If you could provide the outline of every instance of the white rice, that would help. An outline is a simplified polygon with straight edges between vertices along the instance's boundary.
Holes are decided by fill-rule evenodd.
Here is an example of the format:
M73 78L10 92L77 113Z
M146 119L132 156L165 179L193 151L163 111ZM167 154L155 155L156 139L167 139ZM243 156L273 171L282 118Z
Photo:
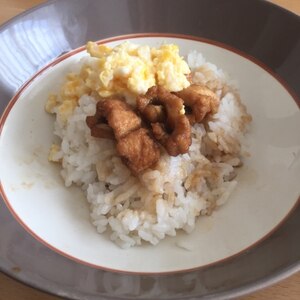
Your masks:
M225 74L214 65L205 61L202 55L196 52L191 52L188 56L187 61L193 73L193 82L204 84L214 90L221 99L219 110L206 124L195 124L192 129L192 143L189 153L175 157L171 157L164 153L155 169L149 169L137 178L133 176L117 155L114 142L106 139L100 139L92 137L85 121L86 117L95 113L96 102L94 98L86 95L81 97L78 106L66 124L57 119L55 123L55 135L61 139L61 150L55 154L55 160L62 160L62 169L61 173L67 187L73 184L80 186L84 190L91 209L91 220L99 233L109 230L111 239L121 247L126 248L136 245L141 245L142 241L147 241L154 245L167 236L175 236L178 229L182 229L188 233L193 230L198 216L202 215L211 214L214 209L227 201L237 182L233 179L235 175L234 167L241 165L241 158L245 153L243 146L244 137L250 118L240 100L236 88L228 79Z

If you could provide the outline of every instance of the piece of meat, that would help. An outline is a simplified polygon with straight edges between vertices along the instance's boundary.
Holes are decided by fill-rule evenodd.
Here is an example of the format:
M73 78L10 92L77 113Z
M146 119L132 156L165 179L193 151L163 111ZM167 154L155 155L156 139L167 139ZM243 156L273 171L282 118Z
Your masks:
M147 122L156 123L151 120L159 120L163 118L161 123L166 122L170 129L175 126L176 118L184 113L184 107L182 99L181 99L164 88L160 86L154 86L149 88L146 94L142 96L137 97L137 107L143 117ZM158 109L154 108L154 106L163 107ZM148 112L151 110L151 113Z
M165 116L165 112L163 109L162 105L158 103L155 100L155 95L154 91L157 90L153 87L149 89L145 95L138 96L136 100L137 108L145 120L149 123L160 122L158 121L163 122Z
M187 118L183 115L178 117L174 130L171 135L167 134L167 131L161 123L153 123L152 125L153 133L156 138L166 149L169 155L173 156L177 156L179 154L187 153L191 144L191 127L189 122Z
M193 84L183 90L173 93L182 99L186 108L186 113L191 125L201 122L205 118L207 114L217 112L219 105L219 100L216 94L208 88L204 86L200 85Z
M141 127L141 120L133 110L130 105L123 101L114 99L110 99L102 102L98 102L97 108L99 104L99 106L107 120L108 125L113 129L115 136L117 140L128 134L133 131Z
M141 120L140 118L127 103L122 100L114 98L108 98L98 102L95 115L86 118L86 122L91 131L91 135L95 137L104 138L116 139L116 145L118 154L120 155L123 161L134 174L137 174L150 167L158 161L160 157L160 151L159 147L152 137L149 134L149 130L141 127Z
M96 112L94 116L89 116L85 119L88 126L91 130L91 135L95 137L113 139L114 137L118 139L126 135L132 131L137 129L141 127L141 121L140 117L136 114L128 104L122 100L114 98L107 98L103 100L100 100L97 104Z
M162 105L153 103L154 104L148 104L143 111L143 115L146 120L151 123L160 122L164 122L166 118L166 113L164 108Z
M95 115L96 116L89 116L86 118L86 122L91 131L91 135L94 137L99 137L109 139L114 139L114 134L112 128L109 127L104 118L100 117L100 118Z
M143 117L152 127L154 137L165 147L169 155L176 156L188 152L189 147L191 144L191 127L188 119L184 114L184 109L183 100L162 87L158 86L155 86L150 88L144 96L139 96L137 99L137 107ZM162 106L163 108L159 109L153 108L153 106Z
M139 129L131 132L124 137L118 140L117 145L117 151L126 165L127 165L135 175L146 169L152 166L159 160L160 156L160 151L159 147L153 139L149 135L149 131L143 127Z

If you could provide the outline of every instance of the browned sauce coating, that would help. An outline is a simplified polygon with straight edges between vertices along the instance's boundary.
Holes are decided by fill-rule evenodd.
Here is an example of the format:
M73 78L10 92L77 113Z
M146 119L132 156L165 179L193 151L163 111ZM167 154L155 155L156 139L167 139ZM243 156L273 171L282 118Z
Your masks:
M160 156L160 150L158 146L154 141L149 135L149 131L144 128L140 128L140 129L133 131L126 136L120 139L117 144L117 150L119 154L122 158L125 164L131 169L134 174L137 174L146 169L150 167L159 160Z
M126 135L130 132L141 127L141 120L127 103L122 100L110 98L97 102L96 114L86 119L87 124L93 132L93 127L99 127L104 125L108 125L113 131L114 136L117 140L122 137ZM92 136L106 138L108 137L102 135L103 131L96 131L94 135L92 132Z
M209 113L213 113L217 112L219 106L219 102L218 98L215 93L205 86L193 84L192 85L178 92L174 93L176 95L181 98L184 102L186 109L187 116L191 124L192 125L201 122L205 117ZM192 113L188 113L190 109Z
M110 139L114 139L114 134L112 128L109 127L108 124L105 123L105 118L100 115L98 115L98 110L97 113L93 116L89 116L86 118L86 122L91 131L91 135L95 137L100 137Z
M184 114L184 109L183 100L168 91L162 87L158 86L155 86L150 88L144 96L137 97L137 106L141 114L148 123L150 123L153 130L153 135L166 149L169 155L174 156L188 152L189 147L191 144L191 128L188 119Z
M123 161L131 170L135 175L155 164L160 159L160 151L159 147L153 139L149 136L149 132L147 129L141 128L141 119L125 101L117 99L109 98L98 102L95 115L86 118L86 122L91 131L91 135L95 137L102 138L116 139L117 143L117 151Z
M185 115L182 115L177 118L176 125L173 130L172 134L168 134L168 132L163 123L151 123L152 127L153 133L155 137L166 149L169 155L176 156L180 154L187 153L190 145L191 145L191 128L188 120Z

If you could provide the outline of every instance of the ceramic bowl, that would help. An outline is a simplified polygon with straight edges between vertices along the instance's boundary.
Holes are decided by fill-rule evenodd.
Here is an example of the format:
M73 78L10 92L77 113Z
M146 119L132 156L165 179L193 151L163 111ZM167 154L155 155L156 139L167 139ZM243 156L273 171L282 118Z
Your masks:
M299 35L275 35L277 17L285 17L288 29L300 28L299 18L269 4L258 1L248 4L249 15L257 13L262 19L268 17L269 23L259 22L252 28L237 15L229 15L233 6L242 14L246 8L237 1L222 3L218 1L179 1L142 1L114 1L109 2L99 1L53 1L16 19L2 28L0 35L4 56L0 62L0 68L2 107L0 150L1 163L0 167L3 225L1 229L1 269L11 275L16 266L22 270L16 277L27 283L50 292L72 298L119 297L173 298L178 297L233 297L268 284L299 269L299 211L300 141L297 129L300 125L299 110L299 71L296 67ZM248 138L250 156L238 174L238 186L226 204L209 217L199 218L195 230L189 235L180 232L176 237L169 237L156 246L145 245L125 250L119 248L110 241L107 235L98 235L89 220L88 206L79 188L65 188L59 173L59 167L47 162L48 149L53 141L53 118L43 110L49 93L57 91L65 75L86 54L82 45L89 40L97 40L101 43L115 45L127 40L140 44L158 45L165 41L179 44L182 56L195 49L238 81L241 96L253 118ZM273 35L273 43L278 46L273 53L272 46L263 37ZM191 16L184 24L178 21L181 14ZM228 22L226 28L220 28L218 21L222 18ZM188 251L177 246L181 243L191 245ZM4 203L25 231L13 220ZM17 54L8 50L19 46ZM118 23L111 21L119 16ZM214 19L207 18L214 13ZM27 256L20 255L25 250Z

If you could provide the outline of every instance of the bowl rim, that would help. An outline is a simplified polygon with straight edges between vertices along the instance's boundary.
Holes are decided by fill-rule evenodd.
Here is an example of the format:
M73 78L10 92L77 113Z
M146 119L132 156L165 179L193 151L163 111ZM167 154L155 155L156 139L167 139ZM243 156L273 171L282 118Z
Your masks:
M278 270L278 271L272 273L270 276L257 279L255 279L249 283L243 284L239 286L224 292L218 292L214 295L213 293L214 299L230 299L242 296L267 287L280 281L290 276L295 273L300 271L300 261L298 261ZM22 283L35 288L41 291L51 294L61 296L68 299L79 299L76 295L72 295L72 298L60 291L54 291L51 287L46 285L40 286L36 283L28 278L19 276L15 273L11 271L7 268L0 264L0 271L12 278ZM16 21L29 14L42 8L58 2L58 0L50 0L46 2L38 5L26 11L7 21L0 26L0 33ZM260 0L256 0L257 4L262 4L263 2L266 6L275 8L279 11L284 11L288 15L294 17L298 17L297 15L273 3L266 1ZM282 78L269 67L267 65L265 66L269 69L282 79ZM211 299L211 296L204 296L204 299ZM292 90L292 94L294 94L298 97L296 93ZM298 107L299 105L299 101L297 101ZM300 197L297 202L299 203ZM252 57L256 60L258 59ZM21 88L26 84L25 83Z

